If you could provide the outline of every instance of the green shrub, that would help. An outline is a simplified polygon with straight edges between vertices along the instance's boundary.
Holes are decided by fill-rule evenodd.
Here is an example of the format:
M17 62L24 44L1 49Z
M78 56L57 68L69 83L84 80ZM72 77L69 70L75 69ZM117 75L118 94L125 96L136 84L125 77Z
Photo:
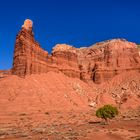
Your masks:
M117 115L118 115L118 109L117 108L110 105L104 105L103 107L99 108L96 112L96 116L99 118L101 118L105 120L106 122L107 123L108 123L108 119L112 119L113 118Z

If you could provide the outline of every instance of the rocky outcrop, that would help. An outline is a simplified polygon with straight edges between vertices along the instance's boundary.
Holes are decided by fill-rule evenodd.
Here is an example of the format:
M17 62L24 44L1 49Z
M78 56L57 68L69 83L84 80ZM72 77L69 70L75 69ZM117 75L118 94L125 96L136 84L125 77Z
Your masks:
M17 36L16 38L15 49L14 55L13 68L12 70L13 74L21 76L25 76L25 75L38 73L47 72L46 65L46 60L48 56L48 52L44 51L40 46L38 42L35 41L33 32L32 31L32 21L28 20L26 20L23 25L21 30Z
M108 80L112 79L115 76L127 71L140 71L140 58L138 50L137 45L134 43L129 42L123 39L115 39L104 42L98 43L88 48L85 48L81 49L81 52L83 53L80 53L79 60L82 72L82 77L83 79L92 80L96 83L101 83Z
M53 66L55 63L59 72L60 71L64 73L66 75L72 77L76 77L80 78L80 72L78 62L78 58L77 49L69 45L63 44L59 44L57 45L53 48L53 49L52 53L50 57L51 57L53 61L52 62Z
M76 49L68 45L63 44L59 45L59 44L54 47L51 55L49 55L47 51L43 50L40 46L38 42L35 41L33 32L32 31L32 21L28 20L25 20L24 25L23 25L21 30L18 34L16 38L15 50L14 54L14 58L12 72L13 74L18 75L21 77L25 77L26 75L35 74L46 73L49 71L53 71L58 72L60 71L71 77L79 77L80 73L78 66L77 58Z
M103 42L98 43L90 47L86 48L76 48L69 45L63 44L57 44L53 49L52 53L49 55L47 51L43 50L37 42L35 41L33 32L32 30L33 24L31 20L25 20L24 24L16 39L14 58L12 73L23 77L27 75L34 74L47 73L48 71L61 72L70 77L76 77L88 82L103 83L101 82L107 81L119 74L128 71L135 71L140 72L140 58L138 49L136 44L127 41L123 39L115 39Z

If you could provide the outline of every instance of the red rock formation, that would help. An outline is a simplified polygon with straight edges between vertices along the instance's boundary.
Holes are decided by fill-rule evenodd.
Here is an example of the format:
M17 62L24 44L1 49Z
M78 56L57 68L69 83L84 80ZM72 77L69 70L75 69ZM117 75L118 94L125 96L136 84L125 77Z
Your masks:
M21 30L17 36L16 40L14 57L13 68L12 70L13 74L21 76L23 76L23 77L30 74L34 74L45 73L49 71L53 71L58 72L60 71L64 73L69 76L75 77L79 77L80 73L78 68L77 57L76 51L72 51L68 48L72 48L71 46L63 44L61 45L56 45L54 48L51 56L49 56L47 51L43 50L37 42L35 41L34 36L32 30L32 21L28 20L26 20L23 25ZM72 49L75 50L75 48Z
M115 76L123 72L128 71L140 71L140 61L139 52L137 47L135 43L132 43L125 40L117 39L111 40L104 42L98 43L88 48L80 48L78 49L68 45L64 44L59 44L54 47L51 55L40 47L40 45L35 41L34 36L32 30L32 21L26 20L23 25L21 30L17 36L16 40L14 58L13 67L12 71L14 75L24 76L32 74L46 73L49 71L62 72L68 76L73 77L77 77L85 81L93 81L96 83L101 83L111 79Z
M80 78L80 72L78 62L78 55L76 51L77 49L71 46L64 44L60 44L56 45L53 49L51 57L53 61L52 64L54 64L55 63L58 69L58 70L62 72L68 76L72 77L76 77Z
M38 73L47 72L46 65L46 60L48 56L48 52L44 51L36 41L35 42L34 36L32 30L32 21L28 20L26 20L23 25L21 30L17 36L16 39L15 49L14 56L13 68L12 70L13 74L21 76L25 76L25 75Z
M98 43L88 48L83 48L80 57L79 57L82 69L82 75L83 79L90 80L94 79L92 80L96 83L101 83L104 81L110 80L111 79L115 76L123 72L128 71L133 71L131 70L139 71L140 69L140 58L139 54L138 49L135 43L132 43L125 40L118 39L114 39L109 41Z

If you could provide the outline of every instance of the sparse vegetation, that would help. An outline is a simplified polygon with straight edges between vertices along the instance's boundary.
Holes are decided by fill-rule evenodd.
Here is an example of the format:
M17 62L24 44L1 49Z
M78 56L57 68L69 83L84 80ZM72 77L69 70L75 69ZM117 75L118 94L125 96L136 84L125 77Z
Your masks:
M117 108L112 106L113 105L104 105L104 106L100 108L96 111L96 115L99 119L100 118L104 119L107 124L108 124L108 119L112 119L113 118L117 115L118 115L118 109Z

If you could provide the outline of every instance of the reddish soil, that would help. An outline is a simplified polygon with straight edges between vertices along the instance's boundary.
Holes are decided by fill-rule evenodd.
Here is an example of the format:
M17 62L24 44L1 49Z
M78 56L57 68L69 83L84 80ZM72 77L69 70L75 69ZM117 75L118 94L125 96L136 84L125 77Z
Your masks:
M66 111L53 111L33 113L28 114L24 113L18 114L13 114L6 116L0 117L1 118L0 127L0 139L5 140L25 140L29 139L38 140L96 140L98 139L103 140L101 139L108 140L138 140L139 137L140 139L140 115L137 115L132 118L133 117L126 116L122 116L126 118L117 118L109 122L109 125L104 125L101 120L98 120L94 115L94 111L90 110L87 112L83 110L84 111L74 111L72 110L68 112Z
M124 140L128 139L137 140L140 136L140 111L131 113L131 116L128 112L124 115L120 114L119 118L111 121L109 125L103 125L95 116L95 111L98 106L91 106L92 101L96 101L97 96L100 95L97 101L98 101L99 105L112 102L110 94L104 93L105 95L104 97L101 92L105 87L107 91L111 91L111 89L108 90L107 87L111 87L110 83L102 85L88 84L82 81L77 78L72 78L68 77L61 73L49 72L47 74L35 75L28 76L24 79L16 76L8 76L4 78L0 78L0 139L5 140L26 140L30 139L35 140L92 140L101 139L108 140ZM130 106L139 105L138 96L133 105L126 102ZM123 106L120 111L125 112L129 110L127 109L123 110ZM114 82L117 83L117 78ZM130 73L128 77L131 77ZM134 75L132 77L136 79ZM129 91L133 90L128 89ZM112 80L111 84L113 84ZM121 88L120 86L117 87Z

